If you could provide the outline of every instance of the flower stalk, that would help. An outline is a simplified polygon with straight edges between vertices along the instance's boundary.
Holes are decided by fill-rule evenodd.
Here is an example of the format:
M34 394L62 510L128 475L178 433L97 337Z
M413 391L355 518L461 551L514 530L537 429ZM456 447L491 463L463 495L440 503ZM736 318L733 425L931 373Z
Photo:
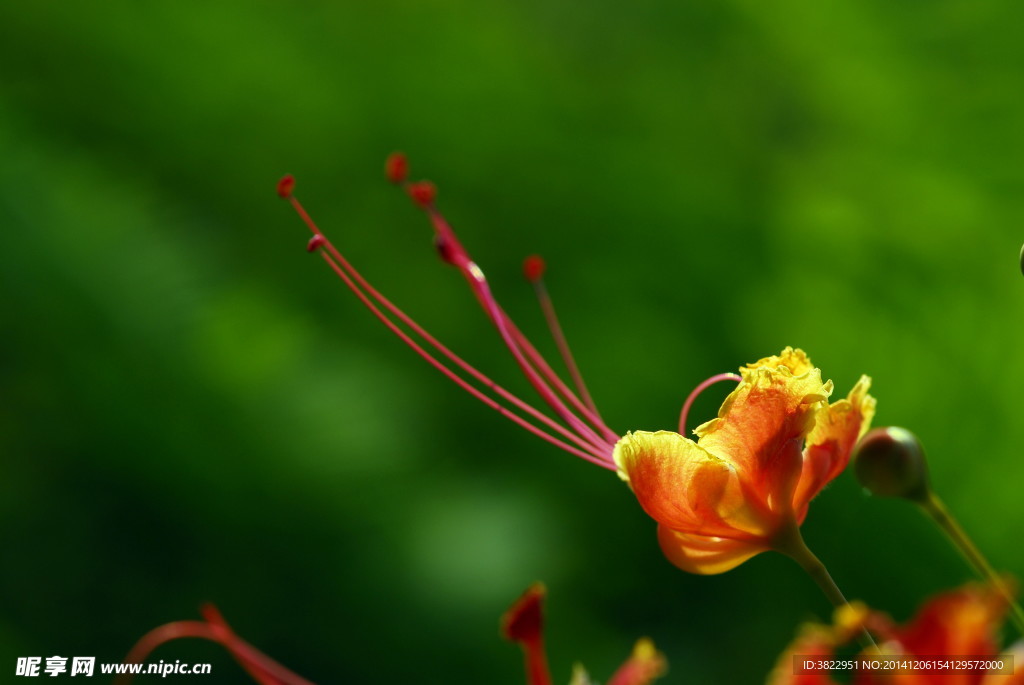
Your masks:
M804 570L819 587L836 609L843 609L850 610L851 606L825 566L806 544L799 528L794 521L791 525L783 527L775 539L773 549L788 556L801 566ZM867 629L862 627L860 638L864 647L878 648Z
M1024 634L1024 612L1002 576L998 574L961 525L953 516L942 500L933 490L929 489L926 495L918 504L924 512L943 532L977 573L997 590L1008 603L1010 618L1019 633Z

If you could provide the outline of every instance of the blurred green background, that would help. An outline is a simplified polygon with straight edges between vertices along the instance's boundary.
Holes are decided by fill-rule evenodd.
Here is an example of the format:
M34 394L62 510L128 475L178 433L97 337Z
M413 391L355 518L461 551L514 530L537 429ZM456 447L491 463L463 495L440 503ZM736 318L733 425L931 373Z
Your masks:
M663 560L651 522L616 476L546 446L467 397L391 338L304 246L307 232L273 188L283 172L296 174L298 195L339 246L385 293L468 360L533 398L456 272L438 263L423 216L382 178L383 159L394 148L409 152L415 173L438 181L441 203L510 314L551 351L532 293L518 275L522 256L538 251L550 262L548 283L592 392L615 430L673 428L684 396L701 380L792 345L804 347L844 395L861 372L874 376L879 423L915 429L929 449L935 484L998 568L1024 576L1020 389L1024 379L1024 282L1016 264L1024 226L1023 6L1008 1L668 2L127 2L100 3L6 3L0 9L0 665L10 675L16 656L87 655L114 662L152 626L196 616L200 602L214 601L242 636L314 682L523 683L519 651L498 637L498 615L535 579L549 584L549 649L556 682L567 682L574 660L605 680L640 635L650 635L669 658L673 683L761 682L801 621L829 616L827 601L791 560L767 553L718 578L688 576ZM846 472L812 504L804 535L846 592L905 619L925 596L969 578L965 564L908 504L869 499ZM186 640L163 648L154 659L214 662L212 682L250 682L218 647ZM711 417L725 390L718 387L698 402L694 420Z

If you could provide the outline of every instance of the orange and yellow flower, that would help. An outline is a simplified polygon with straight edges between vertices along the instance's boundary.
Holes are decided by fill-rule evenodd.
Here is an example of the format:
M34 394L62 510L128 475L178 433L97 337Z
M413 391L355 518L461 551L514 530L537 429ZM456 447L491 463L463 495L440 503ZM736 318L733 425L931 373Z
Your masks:
M658 522L658 537L662 550L674 564L691 573L712 574L727 571L762 551L777 548L781 539L804 521L810 501L845 468L854 445L871 423L876 402L867 392L871 380L863 375L846 399L828 404L833 387L800 349L786 348L780 355L764 358L741 369L741 382L722 404L718 417L696 428L697 441L669 431L627 433L616 445L614 455L620 477L629 484L645 511Z

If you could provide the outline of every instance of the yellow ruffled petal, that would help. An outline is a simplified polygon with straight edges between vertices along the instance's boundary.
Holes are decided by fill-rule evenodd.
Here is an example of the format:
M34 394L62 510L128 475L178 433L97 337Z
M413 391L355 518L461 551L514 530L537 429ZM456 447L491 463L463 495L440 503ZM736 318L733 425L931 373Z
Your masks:
M832 391L832 383L821 381L821 375L802 351L786 348L780 355L763 359L740 370L743 380L724 402L717 418L697 428L698 444L712 454L733 464L743 480L750 485L769 509L782 515L789 512L793 491L801 474L803 440L814 425L815 416L825 404Z
M779 354L763 358L740 369L742 375L749 371L761 368L768 368L777 369L785 366L793 376L801 376L815 368L806 354L802 349L787 347Z
M672 563L683 570L694 574L711 575L723 573L734 568L755 555L768 549L763 543L689 534L673 530L661 524L658 529L659 544L663 552Z
M820 444L831 439L841 440L854 444L866 433L875 414L876 408L876 399L868 393L871 383L871 377L862 375L846 398L830 405L827 412L823 412L817 417L815 425L807 439L807 445Z
M620 477L629 484L642 507L656 521L672 529L696 534L735 537L763 535L774 523L766 520L748 503L733 465L709 453L692 441L676 433L665 431L654 432L638 431L626 434L615 446L614 457Z
M794 508L801 522L806 512L808 503L818 494L825 485L839 475L848 464L853 448L868 429L875 414L876 400L868 392L871 382L869 376L862 376L846 398L838 401L817 413L814 426L807 438L807 447L804 452L802 472L793 499Z

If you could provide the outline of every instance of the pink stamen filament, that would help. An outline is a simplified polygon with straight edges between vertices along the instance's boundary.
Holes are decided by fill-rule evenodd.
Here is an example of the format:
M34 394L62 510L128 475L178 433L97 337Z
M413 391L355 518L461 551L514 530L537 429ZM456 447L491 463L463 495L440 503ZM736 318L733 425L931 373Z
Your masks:
M562 328L549 293L541 276L531 282L550 332L555 341L561 357L569 372L575 386L584 404L593 412L594 416L600 418L600 414L583 379Z
M608 451L610 460L610 452L614 445L603 440L594 430L568 409L558 396L538 373L524 355L523 350L509 330L514 328L518 331L509 317L501 310L493 296L482 272L474 263L470 263L471 268L467 270L467 278L471 278L476 285L479 300L497 328L500 335L530 383L546 403L572 428L585 439L600 450L604 448ZM522 340L526 342L525 337L518 333Z
M326 249L320 254L346 285L375 316L409 347L457 385L485 404L530 432L565 451L606 468L614 469L610 448L606 443L589 440L570 431L500 386L449 350L412 319L370 285L321 232L295 197L288 197L298 214ZM541 429L484 394L446 366L417 343L374 304L375 300L427 343L487 388L549 428L583 448L577 449Z
M393 315L465 372L471 375L479 382L526 413L584 447L589 446L578 437L553 420L500 386L492 380L456 355L378 291L363 277L325 237L298 202L292 198L293 204L306 224L314 233L314 238L310 240L314 248L325 247L340 266L368 295L381 304Z
M679 426L679 434L686 436L686 426L688 413L693 403L700 394L708 387L716 383L728 380L739 382L743 379L739 375L732 373L723 373L711 377L699 384L690 394L687 398L683 406L680 417Z
M326 248L336 260L335 266L344 269L360 288L381 304L405 325L463 370L489 389L494 391L504 399L516 405L519 409L568 437L586 446L578 436L570 432L560 425L479 372L454 352L442 344L425 330L410 316L395 305L370 284L333 245L316 225L296 199L290 198L292 204L302 219L313 233L310 245L312 249ZM358 296L358 290L348 286ZM345 274L339 274L344 280Z
M378 291L356 270L321 232L296 199L290 198L293 205L303 220L314 233L310 243L311 251L324 247L329 251L338 264L368 295L381 304L393 315L465 372L507 401L582 446L587 446L580 438L533 407L503 388L456 355Z
M537 436L566 451L599 465L611 468L594 450L593 446L580 440L573 434L566 432L569 437L578 442L589 451L585 452L575 448L538 428L468 383L419 345L376 307L363 292L359 290L340 265L328 253L321 253L325 260L368 309L403 342L439 371L478 400Z
M619 438L576 397L558 377L532 344L525 337L507 314L500 308L492 294L483 272L469 257L459 242L450 226L439 212L431 204L425 207L439 238L449 254L444 259L458 268L463 274L477 298L530 383L554 412L580 434L599 446L606 455L606 459L611 462L611 452ZM601 428L606 437L601 438L566 406L548 384L549 381L579 412ZM544 375L543 379L537 369Z
M490 293L484 274L466 252L450 226L434 205L437 189L429 181L399 183L415 203L427 213L435 230L435 241L443 260L461 271L487 314L494 324L528 380L542 398L560 417L581 434L596 442L611 462L611 452L620 437L606 426L601 418L591 411L566 386L500 307ZM551 383L562 397L605 435L603 440L577 418L550 389L546 383ZM515 341L509 339L508 332L514 333ZM524 363L524 356L530 360L529 364Z
M532 359L542 373L562 396L567 401L582 415L603 433L605 439L613 446L621 438L605 424L600 416L582 404L580 399L571 391L553 370L543 357L530 342L509 317L505 315L513 333L516 337L517 341L523 348L528 357Z

